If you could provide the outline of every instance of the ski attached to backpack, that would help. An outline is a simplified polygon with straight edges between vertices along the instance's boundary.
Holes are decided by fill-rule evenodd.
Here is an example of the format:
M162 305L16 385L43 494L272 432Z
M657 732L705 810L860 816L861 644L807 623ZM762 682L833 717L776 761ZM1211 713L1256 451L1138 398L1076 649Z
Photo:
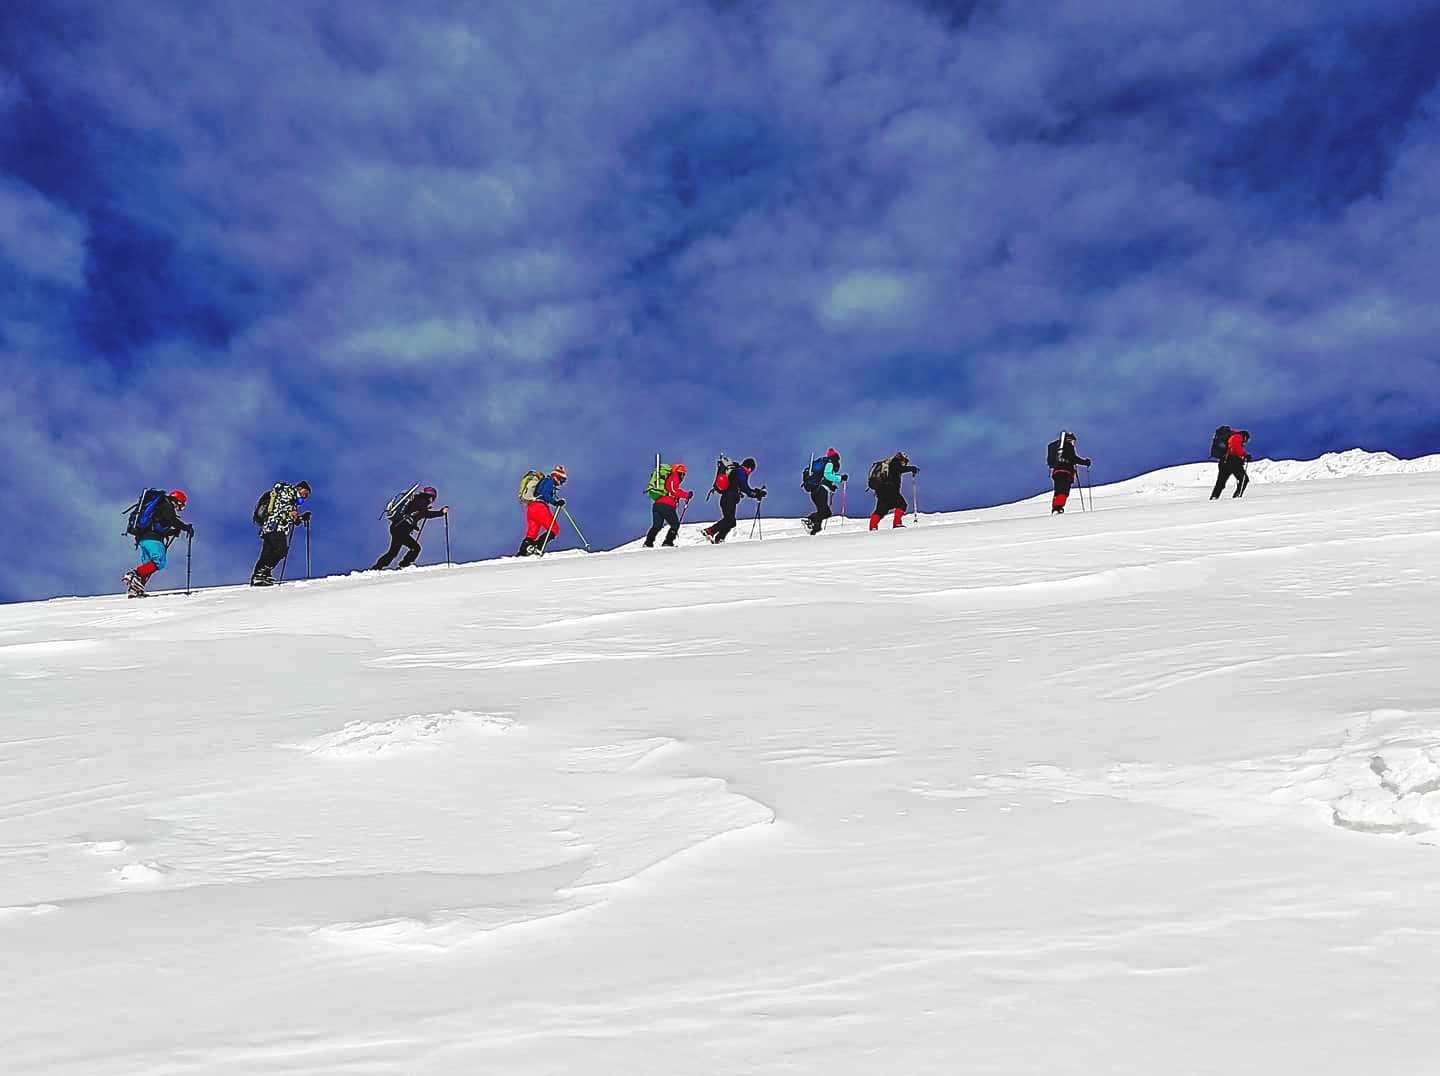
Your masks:
M393 497L386 505L382 513L382 517L393 521L397 513L408 503L409 499L420 487L420 483L417 482L404 492Z

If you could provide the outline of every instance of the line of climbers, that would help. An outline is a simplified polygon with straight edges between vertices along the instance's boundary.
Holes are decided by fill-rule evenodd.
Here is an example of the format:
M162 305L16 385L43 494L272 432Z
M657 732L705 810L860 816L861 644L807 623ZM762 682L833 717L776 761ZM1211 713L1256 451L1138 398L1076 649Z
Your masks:
M139 562L122 577L130 597L144 597L150 579L166 566L169 545L182 533L193 539L194 527L180 518L189 500L183 490L147 489L130 508L126 533L134 537ZM308 481L278 482L258 499L251 519L258 529L262 547L250 580L252 586L274 586L274 569L287 559L295 527L306 527L308 572L310 511L300 510L312 492ZM525 510L525 533L516 556L542 555L560 533L558 518L563 511L580 534L560 492L568 477L563 464L547 472L528 470L520 481L518 497ZM422 552L419 537L427 520L445 517L448 561L448 506L436 509L437 489L416 484L390 500L381 515L387 519L391 545L368 569L385 570L404 549L397 570L412 566ZM682 487L688 473L685 463L664 463L658 455L646 492L652 503L652 523L643 544L652 549L661 531L668 529L661 546L673 547L694 493ZM723 543L737 525L738 506L743 498L755 499L757 518L768 488L750 484L758 463L752 456L736 462L721 454L708 496L719 493L720 519L699 532L711 544ZM832 499L840 491L843 517L847 479L838 450L831 446L801 471L801 487L810 497L815 510L802 520L808 534L817 536L834 513ZM909 503L901 491L903 476L920 474L904 451L872 463L866 482L875 499L868 529L876 531L885 517L892 517L892 528L902 528ZM1211 500L1219 499L1230 478L1235 478L1234 498L1242 497L1248 485L1249 432L1223 425L1215 430L1209 455L1220 464ZM1052 515L1063 514L1080 466L1091 467L1092 460L1078 454L1075 433L1065 431L1047 446L1046 462L1053 482Z

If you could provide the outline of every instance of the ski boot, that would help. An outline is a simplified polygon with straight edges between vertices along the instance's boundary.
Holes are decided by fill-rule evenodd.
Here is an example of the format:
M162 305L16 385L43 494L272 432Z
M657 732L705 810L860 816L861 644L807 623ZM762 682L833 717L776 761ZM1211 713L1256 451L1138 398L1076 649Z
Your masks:
M148 596L144 582L135 570L126 572L122 579L126 586L128 598L144 598Z

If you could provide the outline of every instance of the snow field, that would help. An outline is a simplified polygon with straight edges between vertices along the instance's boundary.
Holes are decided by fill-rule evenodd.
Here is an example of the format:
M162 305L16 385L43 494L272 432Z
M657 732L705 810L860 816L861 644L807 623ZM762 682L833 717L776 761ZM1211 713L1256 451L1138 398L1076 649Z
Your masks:
M765 542L749 542L745 520L725 546L630 552L339 578L260 592L235 587L166 602L72 599L0 609L0 1005L0 1058L16 1073L1211 1073L1348 1073L1361 1065L1423 1068L1440 1042L1433 1020L1440 727L1433 678L1440 474L1364 475L1376 461L1352 456L1348 481L1255 481L1246 499L1209 504L1164 476L1096 494L1097 512L1050 519L1030 504L931 518L903 531L831 530L812 541L794 521L765 521Z

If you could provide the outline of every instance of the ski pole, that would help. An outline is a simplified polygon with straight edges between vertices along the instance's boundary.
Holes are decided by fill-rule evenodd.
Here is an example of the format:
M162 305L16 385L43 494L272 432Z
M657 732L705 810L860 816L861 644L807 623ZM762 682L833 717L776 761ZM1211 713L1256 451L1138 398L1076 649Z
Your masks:
M185 592L188 597L191 593L191 569L193 538L193 532L187 534L186 584Z
M286 553L281 563L281 571L279 584L283 585L288 567L288 561L289 549L293 534L294 525L293 522L287 530L286 537Z
M452 565L450 539L449 517L447 512L444 517L445 538L446 552L446 563L447 567Z
M552 519L548 527L538 555L543 557L551 541L556 536L558 516L561 510L559 506L553 506Z
M587 552L591 552L591 548L583 533L573 517L566 508L562 506L562 510L579 537Z

